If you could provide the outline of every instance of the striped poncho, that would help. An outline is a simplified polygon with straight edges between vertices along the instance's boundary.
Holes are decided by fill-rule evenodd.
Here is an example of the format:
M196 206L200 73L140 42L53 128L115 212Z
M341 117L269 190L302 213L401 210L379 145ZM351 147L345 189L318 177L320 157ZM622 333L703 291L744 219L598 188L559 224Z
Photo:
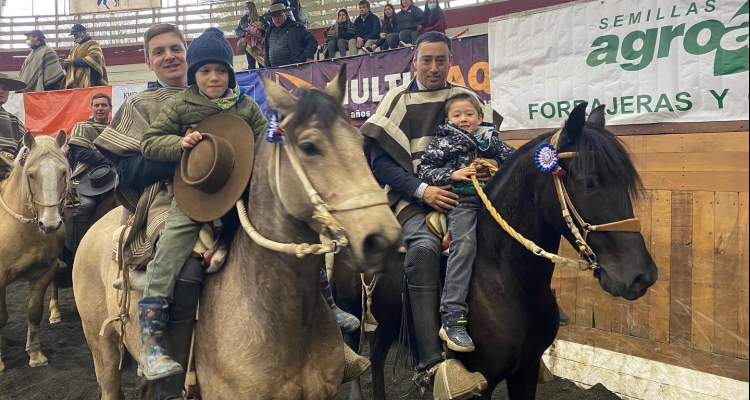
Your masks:
M13 160L21 146L23 138L27 131L23 123L14 115L8 112L0 105L0 153L7 159ZM0 181L11 170L11 166L0 160Z
M455 94L462 93L476 94L468 88L450 84L441 89L426 91L410 91L410 87L417 87L413 80L388 92L380 103L374 115L369 118L361 128L362 134L376 141L386 153L408 172L416 175L417 167L424 151L432 139L439 125L445 121L446 115L444 109L446 100ZM403 224L413 216L425 210L424 204L403 196L386 185L389 203L398 220ZM492 118L493 112L485 112L485 120Z

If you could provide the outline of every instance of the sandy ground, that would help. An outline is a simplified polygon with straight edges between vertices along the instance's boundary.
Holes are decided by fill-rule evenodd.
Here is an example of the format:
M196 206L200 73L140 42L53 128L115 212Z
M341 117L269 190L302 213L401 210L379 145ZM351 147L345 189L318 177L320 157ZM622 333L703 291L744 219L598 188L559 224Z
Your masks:
M98 388L90 352L85 340L71 289L60 289L60 300L63 323L54 325L48 323L49 311L45 310L40 330L40 335L43 351L50 361L49 365L32 369L28 365L28 358L24 349L26 338L26 306L28 299L27 283L20 282L9 285L7 293L9 320L2 334L1 349L6 371L0 375L0 399L19 399L28 400L47 399L98 400ZM569 381L558 379L539 387L537 399L575 400L614 400L619 398L600 385L587 390L582 390ZM395 377L391 375L392 356L397 352L393 348L387 369L388 397L394 399L407 390L409 374L403 370ZM128 400L138 398L138 379L134 368L131 364L123 373L123 390ZM371 378L366 372L362 384L366 396L371 396ZM495 391L493 399L508 399L503 385ZM336 399L346 399L349 389L348 384L341 387Z

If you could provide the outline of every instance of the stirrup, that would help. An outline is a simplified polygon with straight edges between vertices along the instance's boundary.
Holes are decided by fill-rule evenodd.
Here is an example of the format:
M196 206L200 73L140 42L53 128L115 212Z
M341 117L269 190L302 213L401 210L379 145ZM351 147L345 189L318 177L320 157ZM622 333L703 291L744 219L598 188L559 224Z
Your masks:
M449 359L436 366L433 391L433 396L434 400L464 400L472 398L481 394L488 386L486 379L478 372L470 373L458 359Z
M358 378L371 367L371 363L369 359L354 352L348 345L344 344L345 365L344 366L344 375L342 379L342 383L346 383L354 380Z

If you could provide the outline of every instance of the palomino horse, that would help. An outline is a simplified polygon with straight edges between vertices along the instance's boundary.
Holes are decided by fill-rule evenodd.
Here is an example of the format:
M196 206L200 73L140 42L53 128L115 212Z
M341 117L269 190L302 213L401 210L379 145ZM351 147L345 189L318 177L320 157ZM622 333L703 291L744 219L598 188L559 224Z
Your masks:
M19 279L29 280L30 299L27 310L28 326L26 350L30 358L29 365L33 367L45 365L49 362L42 352L38 334L38 328L43 312L43 304L45 293L58 265L57 258L63 246L65 232L61 215L61 205L68 191L70 170L66 159L60 148L66 143L65 133L61 131L54 139L50 137L34 137L27 133L23 138L25 147L15 159L11 173L0 185L0 254L0 337L8 318L6 303L6 286ZM51 304L51 312L58 312L56 304ZM4 370L0 352L0 373Z
M488 381L488 388L480 397L487 400L500 381L506 380L510 400L534 399L541 356L554 340L558 330L558 310L550 286L554 264L526 249L501 228L485 207L478 216L477 239L478 252L475 261L469 295L468 331L475 343L475 352L454 354L469 370L481 372ZM641 182L627 151L615 136L605 129L604 106L593 110L587 121L585 114L586 103L582 103L573 110L556 143L557 152L575 156L561 160L561 165L568 175L561 180L569 196L571 210L577 209L581 219L592 225L620 222L619 227L599 225L601 232L574 220L578 230L592 230L583 240L595 253L588 264L603 289L612 295L634 300L644 295L657 278L657 268L635 223L631 198L637 197ZM536 168L534 160L536 148L550 141L554 133L547 133L521 146L484 189L496 209L515 230L547 251L557 251L562 236L577 248L576 239L563 218L553 177ZM385 399L383 367L390 346L399 336L403 268L400 264L392 266L387 274L380 275L374 290L372 312L379 325L369 340L375 399ZM333 278L338 304L349 311L361 315L361 278L343 268L335 268ZM351 386L350 399L364 398L357 382ZM359 333L353 333L346 341L356 349L359 344Z
M275 398L282 399L331 399L342 381L344 364L343 341L339 328L319 290L319 268L325 263L322 255L301 258L262 247L240 230L234 235L226 265L218 272L208 276L200 302L200 317L196 327L195 358L197 379L201 397L205 399ZM263 142L259 147L249 190L249 219L262 236L277 242L314 243L319 240L321 221L312 217L316 210L303 182L307 180L332 213L344 229L349 244L338 253L348 260L347 264L368 272L379 272L393 255L400 241L400 227L387 206L385 197L373 177L362 153L363 138L351 125L342 107L346 77L343 69L325 92L302 89L299 101L279 85L262 79L270 105L278 113L286 144ZM105 319L118 312L117 294L111 286L118 273L112 258L112 235L117 227L119 215L117 208L95 224L83 240L73 270L74 292L87 341L91 349L103 399L121 399L118 342L118 331L109 327L101 337L99 331ZM131 354L138 354L139 340L136 305L134 300L130 308L130 322L126 325L125 344ZM292 164L293 157L298 159L305 171L295 169Z

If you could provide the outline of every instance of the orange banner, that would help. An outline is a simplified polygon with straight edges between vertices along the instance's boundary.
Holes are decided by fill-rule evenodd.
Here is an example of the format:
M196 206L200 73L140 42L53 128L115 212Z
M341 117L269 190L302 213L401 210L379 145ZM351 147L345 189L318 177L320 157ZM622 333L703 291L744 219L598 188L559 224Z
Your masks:
M81 89L52 91L33 93L25 93L23 98L25 113L25 125L28 131L34 135L41 134L55 134L62 129L69 135L75 123L89 119L92 115L90 104L92 96L97 93L104 93L112 97L112 86Z

